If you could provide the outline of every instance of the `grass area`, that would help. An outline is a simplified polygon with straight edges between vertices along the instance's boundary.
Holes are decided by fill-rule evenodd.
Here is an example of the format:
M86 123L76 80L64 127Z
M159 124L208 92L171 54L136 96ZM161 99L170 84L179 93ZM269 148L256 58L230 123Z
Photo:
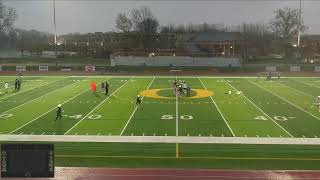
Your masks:
M0 134L65 135L87 135L172 136L257 137L293 137L316 138L320 137L320 115L318 107L314 104L320 88L320 78L284 78L279 80L265 81L265 79L228 77L169 77L94 76L35 76L24 76L22 80L22 89L17 92L11 86L7 93L1 86L0 103ZM70 143L56 142L57 166L100 166L123 167L172 167L195 168L225 168L248 169L319 169L319 146L279 145L240 145L212 144L179 144L179 156L176 160L176 144L132 143ZM184 95L177 99L172 86L175 79L179 82L186 81L192 90L190 99ZM55 122L56 108L57 104L61 104L64 111L62 120ZM110 85L110 93L105 95L99 85L104 81L108 81ZM16 77L10 76L0 76L0 83L7 81L12 85ZM137 109L135 101L138 94L144 94L141 106ZM96 82L98 86L97 92L93 95L89 87L92 81Z

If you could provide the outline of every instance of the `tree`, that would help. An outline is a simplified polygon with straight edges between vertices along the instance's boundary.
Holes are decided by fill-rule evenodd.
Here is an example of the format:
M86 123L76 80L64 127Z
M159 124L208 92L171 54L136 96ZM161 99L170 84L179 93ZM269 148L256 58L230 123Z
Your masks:
M131 19L133 24L134 30L138 32L149 33L154 33L158 30L159 24L158 20L157 19L152 12L150 8L144 6L138 9L133 9L131 12Z
M138 24L139 30L140 32L145 33L156 33L158 29L159 25L159 22L155 19L149 18L147 18L143 20Z
M292 43L294 42L294 38L298 35L299 29L301 33L305 31L307 27L304 24L302 17L300 19L300 11L297 9L285 8L283 9L279 9L275 11L275 16L273 20L271 21L270 26L272 31L281 42L281 46L282 46L286 56L290 55L290 49L292 49Z
M127 33L128 31L129 33L132 27L132 23L131 19L128 18L125 14L126 13L119 13L116 18L115 22L116 24L116 28L122 31L123 32Z
M233 29L237 32L240 32L245 40L246 44L246 50L247 54L246 55L251 57L256 56L264 56L270 54L272 46L271 44L273 39L273 36L269 28L266 24L256 23L244 23L240 25L239 25Z
M0 0L0 31L3 32L9 32L13 25L17 17L16 10L10 7L5 6L3 2Z

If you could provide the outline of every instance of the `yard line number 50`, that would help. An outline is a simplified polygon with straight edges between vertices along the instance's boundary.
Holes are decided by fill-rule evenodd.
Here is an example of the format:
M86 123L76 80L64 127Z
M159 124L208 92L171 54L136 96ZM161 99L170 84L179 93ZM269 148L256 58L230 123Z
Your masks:
M191 115L181 115L178 117L182 120L192 120L195 118ZM162 115L161 118L161 120L171 120L175 119L175 115Z

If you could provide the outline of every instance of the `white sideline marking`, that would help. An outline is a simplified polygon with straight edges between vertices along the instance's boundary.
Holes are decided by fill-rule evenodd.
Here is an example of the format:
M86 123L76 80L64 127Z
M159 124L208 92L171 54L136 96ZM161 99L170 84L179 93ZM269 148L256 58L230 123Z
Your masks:
M260 108L247 97L242 93L242 96L246 99L255 107L259 110L266 116L271 120L280 128L290 136L293 137L295 137L290 133L283 127L272 118ZM227 84L231 87L237 91L240 91L237 89L229 83L226 81Z
M272 94L283 100L299 109L304 112L317 119L318 120L320 120L320 118L315 116L312 114L306 111L298 106L282 97L275 93L265 88L264 88L261 86L251 81L248 82L252 82L250 83L254 84L262 89L263 89Z
M114 136L78 135L30 135L22 134L24 135L13 134L15 135L6 134L4 135L0 135L0 141L21 142L21 141L32 142L32 141L37 142L123 142L146 143L192 143L201 144L205 143L214 144L277 144L310 145L320 145L320 138L284 138L276 137L272 138L260 137L259 138L255 137L209 137L201 136L203 137L193 136L188 137L186 136L124 136Z
M234 137L236 137L233 131L226 120L224 116L213 99L211 95L210 98L220 114L223 119L225 123L229 129L231 133ZM201 82L201 83L203 87L207 90L206 86L204 84L200 78L197 79Z
M54 93L67 87L73 85L73 84L74 83L70 84L55 90L51 92L45 94L41 96L31 100L19 105L20 106L17 106L6 111L0 113L3 114L13 110L25 105L37 100L42 98L50 94Z
M136 112L138 108L137 106L136 106L133 112L129 118L127 122L122 130L120 134L120 136L122 136L129 123L131 122L131 120ZM147 90L150 88L155 79L155 75L147 88ZM143 101L142 101L144 97L144 95L141 99L141 103L143 103Z
M107 100L115 93L125 85L128 84L126 83L130 81L127 81L124 83L117 89L111 94L101 102L85 116L73 126L66 132L64 134L66 135L68 133L80 123L93 112L98 108Z
M55 107L51 109L43 114L42 114L34 119L30 121L22 126L11 132L9 133L11 134L26 126L31 123L35 121L43 116L47 114L53 110L57 108ZM92 89L90 88L88 89L87 89L79 93L78 95L74 96L66 101L62 103L62 105L79 96L84 93L90 89Z

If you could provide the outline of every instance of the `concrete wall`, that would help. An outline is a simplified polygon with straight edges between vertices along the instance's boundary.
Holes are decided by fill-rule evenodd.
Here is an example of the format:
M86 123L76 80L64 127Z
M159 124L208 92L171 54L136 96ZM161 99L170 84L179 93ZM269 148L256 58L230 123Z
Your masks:
M125 56L116 56L111 59L111 65L113 66L117 65L134 66L184 66L193 66L204 67L208 66L213 67L227 67L230 65L233 67L241 67L240 59L238 58L234 58L212 57L186 57L178 56L180 57L168 56L144 57L126 56Z

